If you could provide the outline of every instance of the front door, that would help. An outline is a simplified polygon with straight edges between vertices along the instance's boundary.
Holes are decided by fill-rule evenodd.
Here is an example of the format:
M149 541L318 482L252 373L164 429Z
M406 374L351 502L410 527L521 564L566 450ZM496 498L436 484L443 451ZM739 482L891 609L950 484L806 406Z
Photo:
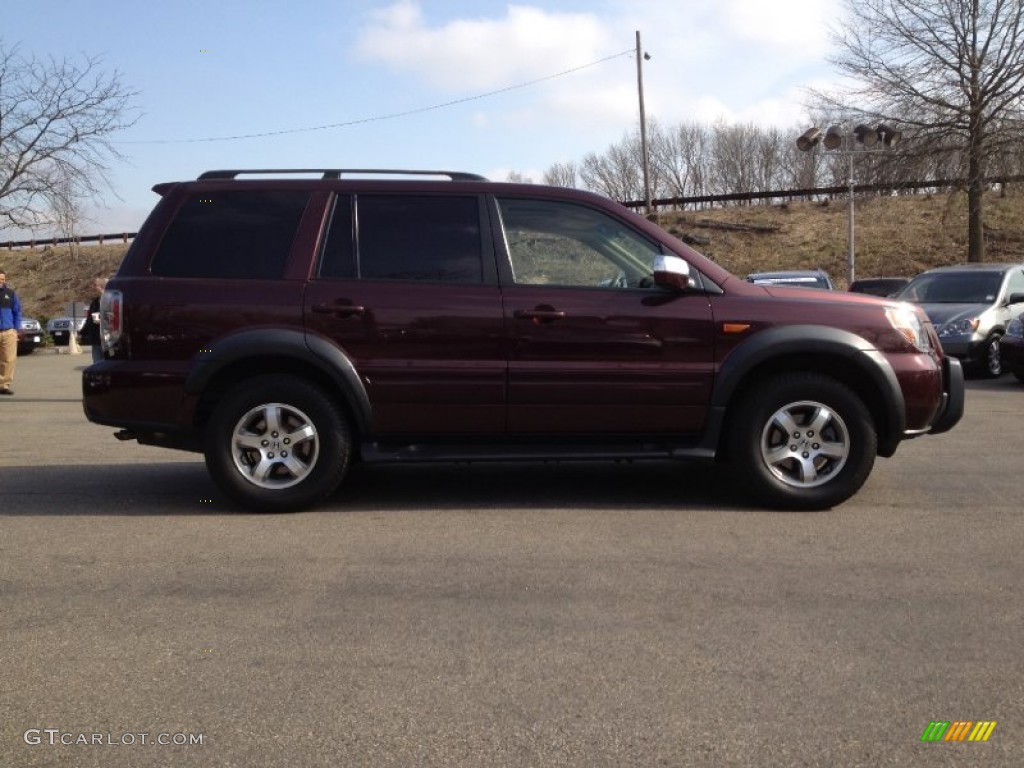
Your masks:
M652 264L663 248L609 213L579 204L543 199L501 198L498 203L511 274L503 275L503 305L510 338L508 433L517 436L618 436L694 433L704 427L713 377L712 311L707 296L700 292L673 293L652 284Z

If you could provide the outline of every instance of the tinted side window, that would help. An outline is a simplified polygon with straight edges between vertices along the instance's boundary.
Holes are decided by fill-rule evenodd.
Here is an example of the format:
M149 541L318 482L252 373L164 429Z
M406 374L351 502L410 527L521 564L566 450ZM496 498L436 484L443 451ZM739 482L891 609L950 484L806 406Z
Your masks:
M655 257L661 253L660 247L643 237L623 223L600 211L576 204L552 201L508 198L499 200L500 211L515 283L583 287L622 288L649 288L653 286L652 269Z
M476 197L389 195L358 195L356 200L358 235L357 259L359 276L365 279L381 279L478 283L483 281L482 253L479 202Z
M184 203L164 237L154 258L151 269L154 274L175 277L253 279L281 277L300 220L309 198L309 193L302 191L279 191L235 190L194 194Z

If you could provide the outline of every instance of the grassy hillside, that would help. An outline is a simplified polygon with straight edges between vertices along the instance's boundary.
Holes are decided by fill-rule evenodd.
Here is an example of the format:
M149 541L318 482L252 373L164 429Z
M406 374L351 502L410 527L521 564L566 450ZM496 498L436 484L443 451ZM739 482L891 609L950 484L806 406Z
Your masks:
M757 205L682 212L660 212L658 222L675 235L701 239L697 248L739 276L762 270L824 268L841 288L845 286L847 199L840 198L824 203L799 202L777 205ZM911 276L932 266L962 262L966 255L966 200L961 192L929 196L869 197L857 199L855 221L857 276ZM113 274L126 249L125 245L83 246L75 254L63 247L28 250L0 251L0 266L7 271L9 283L18 290L26 315L42 318L63 314L63 307L73 299L89 300L88 284L93 276ZM1024 261L1024 192L1010 191L1004 198L994 193L986 199L986 244L988 261Z
M0 251L0 267L6 271L8 282L18 293L22 306L23 315L42 320L64 314L66 305L73 300L89 302L93 296L88 287L95 276L110 276L115 272L128 246L120 244L88 247L84 245L75 252L65 247Z
M659 223L674 234L710 238L710 243L694 246L737 275L766 270L822 268L830 274L839 287L845 288L847 241L848 198L841 198L822 203L798 202L789 204L753 206L659 215ZM857 198L855 213L855 238L856 276L912 276L930 267L966 261L967 247L966 197L962 192L938 195ZM986 261L1024 261L1024 192L1009 191L1004 198L995 193L986 198ZM730 231L714 228L721 225L746 225L758 231Z

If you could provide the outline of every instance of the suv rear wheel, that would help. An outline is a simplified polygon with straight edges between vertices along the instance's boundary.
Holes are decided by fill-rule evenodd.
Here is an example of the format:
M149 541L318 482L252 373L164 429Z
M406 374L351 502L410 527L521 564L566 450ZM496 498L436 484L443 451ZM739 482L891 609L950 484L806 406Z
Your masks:
M319 503L335 490L344 476L351 454L351 430L341 408L317 387L300 378L283 375L268 375L255 378L229 392L216 407L206 430L205 456L208 469L222 491L245 508L269 512L294 511Z
M745 480L747 488L758 502L779 508L810 510L829 508L843 502L859 489L871 472L877 451L877 435L870 415L860 398L850 389L834 379L814 373L795 373L774 377L750 393L739 405L731 422L730 443L735 467Z

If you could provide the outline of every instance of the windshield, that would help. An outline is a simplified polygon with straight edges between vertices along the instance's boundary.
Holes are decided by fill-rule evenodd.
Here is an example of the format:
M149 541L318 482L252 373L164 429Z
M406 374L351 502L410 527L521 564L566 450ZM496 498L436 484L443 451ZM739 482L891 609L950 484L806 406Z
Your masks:
M969 273L959 272L937 274L924 274L915 278L894 297L920 303L950 303L991 304L996 300L1002 283L1002 274L997 272Z

